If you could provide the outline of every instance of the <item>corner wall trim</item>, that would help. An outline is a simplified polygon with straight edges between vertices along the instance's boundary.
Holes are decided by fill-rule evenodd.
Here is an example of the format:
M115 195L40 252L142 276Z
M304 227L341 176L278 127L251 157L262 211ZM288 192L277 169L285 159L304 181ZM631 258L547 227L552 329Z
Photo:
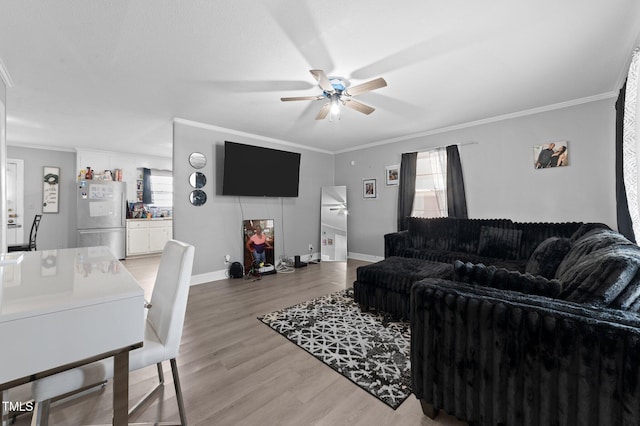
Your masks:
M175 117L172 122L189 126L227 133L242 137L246 137L276 144L294 147L300 149L317 152L325 154L333 155L334 153L330 151L312 147L274 138L264 136L247 132L240 131L199 122Z

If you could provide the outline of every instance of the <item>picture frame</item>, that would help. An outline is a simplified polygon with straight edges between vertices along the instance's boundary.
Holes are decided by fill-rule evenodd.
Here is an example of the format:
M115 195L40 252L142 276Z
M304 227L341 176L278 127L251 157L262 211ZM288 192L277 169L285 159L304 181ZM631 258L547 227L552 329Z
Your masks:
M386 186L395 186L399 185L399 171L400 165L395 163L395 165L385 166L385 182Z
M244 252L243 255L243 262L245 275L254 269L254 262L256 262L262 267L271 265L275 265L275 221L272 219L251 219L249 220L243 220L243 228L242 232ZM264 274L276 272L274 268L271 268L267 271L253 271L257 274ZM255 245L257 240L258 246Z
M533 148L533 164L535 169L543 169L561 167L569 165L568 157L569 151L568 141L557 141L544 144L534 145Z
M51 213L55 214L59 213L59 199L60 195L59 191L60 187L60 168L51 166L43 166L43 196L42 213Z
M377 198L377 188L376 179L374 178L369 178L367 179L363 179L363 198L366 199L373 199Z

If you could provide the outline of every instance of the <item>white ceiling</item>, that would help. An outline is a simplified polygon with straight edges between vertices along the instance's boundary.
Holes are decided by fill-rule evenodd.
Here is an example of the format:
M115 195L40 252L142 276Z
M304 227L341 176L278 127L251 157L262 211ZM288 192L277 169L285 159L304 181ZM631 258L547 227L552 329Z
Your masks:
M7 140L11 145L78 147L171 156L172 119L179 118L273 138L333 152L507 114L614 93L620 88L628 61L640 31L640 3L636 0L521 0L453 1L417 0L402 1L368 0L343 1L167 0L0 0L0 56L13 83L7 94ZM279 97L316 95L321 92L308 70L318 68L349 79L353 85L383 76L389 86L357 97L377 110L368 116L346 108L340 120L313 120L323 101L281 102Z

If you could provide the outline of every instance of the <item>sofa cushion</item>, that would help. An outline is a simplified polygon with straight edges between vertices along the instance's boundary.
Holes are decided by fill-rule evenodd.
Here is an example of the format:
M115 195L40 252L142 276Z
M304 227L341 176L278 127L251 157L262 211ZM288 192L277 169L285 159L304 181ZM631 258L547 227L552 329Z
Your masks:
M539 244L531 256L526 266L525 272L529 273L534 276L539 275L549 279L553 279L557 269L571 247L569 238L550 237Z
M454 264L454 277L455 281L461 282L469 284L521 292L521 293L538 295L555 298L559 296L562 290L562 285L558 280L554 279L549 280L541 276L534 276L528 273L523 274L517 271L509 270L492 266L486 266L482 264L474 264L467 262L456 261Z
M580 239L588 233L594 230L599 229L606 230L610 230L612 229L605 224L601 223L583 223L574 233L571 237L571 243L573 243Z
M492 257L502 259L517 259L522 235L522 230L510 228L504 228L488 226L482 226L478 246L478 255Z
M572 246L556 270L555 278L558 278L565 286L568 279L565 275L572 267L581 262L591 253L602 249L627 246L630 247L638 247L620 234L607 228L596 228L590 230L575 240L572 237ZM576 230L576 235L580 232Z
M624 306L629 306L636 300L637 292L634 288L638 286L638 272L640 268L640 249L634 245L610 245L593 251L579 259L562 274L561 280L563 287L561 298L574 302L605 306L611 305Z

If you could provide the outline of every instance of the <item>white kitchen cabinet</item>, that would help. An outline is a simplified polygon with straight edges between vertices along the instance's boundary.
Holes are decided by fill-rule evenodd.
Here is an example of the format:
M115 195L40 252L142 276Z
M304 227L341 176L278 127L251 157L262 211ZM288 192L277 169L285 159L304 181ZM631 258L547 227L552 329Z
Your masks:
M164 248L166 242L172 238L172 220L163 219L161 220L134 220L127 220L127 256L147 254L161 252Z
M155 222L149 222L149 251L152 252L162 251L167 241L171 238L172 230L171 221L159 221ZM168 225L164 222L169 222L169 227Z

